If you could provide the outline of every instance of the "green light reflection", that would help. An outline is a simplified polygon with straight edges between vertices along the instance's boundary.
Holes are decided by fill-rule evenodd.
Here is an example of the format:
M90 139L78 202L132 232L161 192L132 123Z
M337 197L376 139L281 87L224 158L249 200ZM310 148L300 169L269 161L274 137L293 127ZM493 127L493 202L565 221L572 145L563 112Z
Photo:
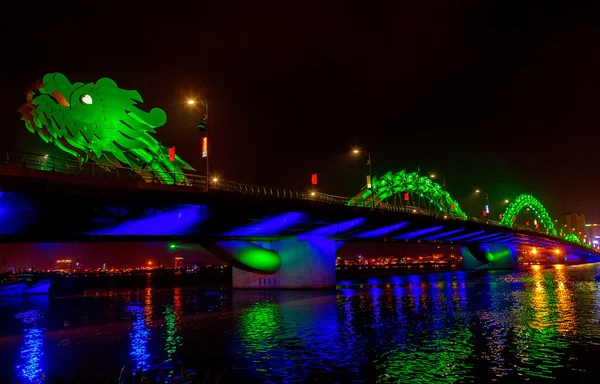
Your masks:
M239 326L242 344L248 355L252 356L256 360L262 360L256 355L265 354L265 361L268 361L268 352L276 348L279 340L279 330L281 318L281 310L279 304L271 301L256 302L249 307L244 309L240 317L240 322Z
M406 309L414 313L419 313L421 307L424 314L435 308L427 308L430 303L425 299L442 295L438 290L447 287L452 289L452 300L438 300L438 313L434 316L425 317L415 325L398 333L389 349L378 358L377 369L380 373L376 382L383 383L452 383L461 380L473 380L473 365L469 360L474 353L473 335L469 328L469 323L465 309L466 301L466 292L461 282L454 282L450 284L440 282L436 284L409 284L408 300Z
M175 354L182 341L182 337L178 333L178 321L174 306L168 305L170 306L165 306L163 313L165 318L165 343L164 348L166 356L165 362L173 362Z
M568 299L565 292L558 292L565 289L564 281L559 276L557 284L552 277L551 273L542 271L541 268L531 268L532 276L531 283L524 292L523 305L518 305L517 322L515 329L516 337L514 341L515 354L519 361L515 368L519 373L529 376L546 379L556 379L555 371L563 367L562 361L565 354L564 349L568 347L568 343L564 340L561 333L572 329L573 323L566 314L574 310L572 301Z

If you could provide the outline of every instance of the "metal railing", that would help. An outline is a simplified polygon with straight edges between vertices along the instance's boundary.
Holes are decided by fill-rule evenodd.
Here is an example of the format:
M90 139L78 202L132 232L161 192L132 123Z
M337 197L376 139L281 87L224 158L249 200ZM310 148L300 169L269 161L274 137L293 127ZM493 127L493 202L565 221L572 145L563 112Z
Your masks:
M0 150L0 163L12 164L24 168L45 171L50 171L70 175L74 175L88 177L99 177L107 179L131 181L142 181L158 183L165 181L170 181L170 184L194 186L206 186L206 177L198 174L159 171L144 169L135 169L128 167L122 167L109 164L100 164L89 162L82 162L77 160L45 155L36 154L18 151L4 150Z
M195 173L185 173L169 172L116 166L111 164L100 164L69 159L48 155L43 155L11 150L0 150L0 163L5 163L28 169L53 172L69 175L116 180L154 183L193 187L206 188L206 176ZM233 192L261 197L267 197L310 200L338 205L347 205L350 197L338 196L315 192L302 192L289 189L276 188L246 184L224 179L219 179L210 183L210 188L214 190ZM403 206L380 202L371 208L378 210L409 213L442 217L439 213L429 212L419 207Z

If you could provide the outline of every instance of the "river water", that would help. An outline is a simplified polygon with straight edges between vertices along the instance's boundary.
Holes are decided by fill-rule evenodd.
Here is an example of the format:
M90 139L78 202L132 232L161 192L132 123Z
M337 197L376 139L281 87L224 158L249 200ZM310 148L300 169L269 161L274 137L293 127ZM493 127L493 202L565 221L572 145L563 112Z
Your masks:
M109 382L136 370L143 375L164 378L182 376L201 382L240 383L289 382L367 382L396 383L555 381L596 382L600 374L600 284L594 278L600 274L599 264L505 272L451 272L339 281L336 291L233 291L229 289L175 288L153 288L150 274L145 288L126 290L87 290L85 295L22 299L0 303L0 382L73 382L77 376L88 382Z

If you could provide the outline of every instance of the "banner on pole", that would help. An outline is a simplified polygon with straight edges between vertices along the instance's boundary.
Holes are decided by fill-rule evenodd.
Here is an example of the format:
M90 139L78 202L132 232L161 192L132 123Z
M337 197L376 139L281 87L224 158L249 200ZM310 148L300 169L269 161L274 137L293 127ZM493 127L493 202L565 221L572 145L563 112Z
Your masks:
M202 142L202 157L204 158L208 156L208 152L207 143L208 138L207 137L203 137Z

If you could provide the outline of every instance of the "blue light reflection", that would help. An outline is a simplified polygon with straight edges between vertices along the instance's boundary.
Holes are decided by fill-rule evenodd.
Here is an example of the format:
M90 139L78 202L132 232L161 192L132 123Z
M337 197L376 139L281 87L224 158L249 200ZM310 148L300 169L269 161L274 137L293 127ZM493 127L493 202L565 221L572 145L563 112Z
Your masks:
M37 322L43 318L43 313L38 310L28 310L17 314L14 316L19 319L28 327L24 329L24 336L23 345L20 352L20 364L16 366L18 375L26 383L39 383L43 382L45 377L43 371L43 357L44 353L43 349L44 345L43 338L43 329L37 326Z
M196 205L185 205L181 204L167 211L156 211L152 209L145 212L144 217L128 219L110 228L104 228L89 232L90 235L182 235L193 226L202 222L208 216L207 207Z
M349 231L358 227L362 225L366 222L366 218L359 218L336 223L327 225L320 228L315 229L304 234L301 236L330 236L339 235Z
M132 328L130 332L131 346L130 356L132 357L135 364L136 372L143 372L147 370L149 365L148 361L150 356L147 347L148 340L150 336L150 331L146 323L145 312L145 307L138 303L129 303L126 308L132 317Z
M259 220L254 223L240 227L223 234L227 236L264 236L275 235L301 222L302 218L302 214L299 212L287 212L277 216Z
M395 238L404 239L410 239L417 238L423 235L435 232L440 230L443 229L443 226L434 226L432 227L426 228L406 233L395 237Z
M381 237L401 229L409 225L409 222L401 222L396 224L387 226L372 230L367 231L363 233L354 236L352 237L359 238L376 238Z

